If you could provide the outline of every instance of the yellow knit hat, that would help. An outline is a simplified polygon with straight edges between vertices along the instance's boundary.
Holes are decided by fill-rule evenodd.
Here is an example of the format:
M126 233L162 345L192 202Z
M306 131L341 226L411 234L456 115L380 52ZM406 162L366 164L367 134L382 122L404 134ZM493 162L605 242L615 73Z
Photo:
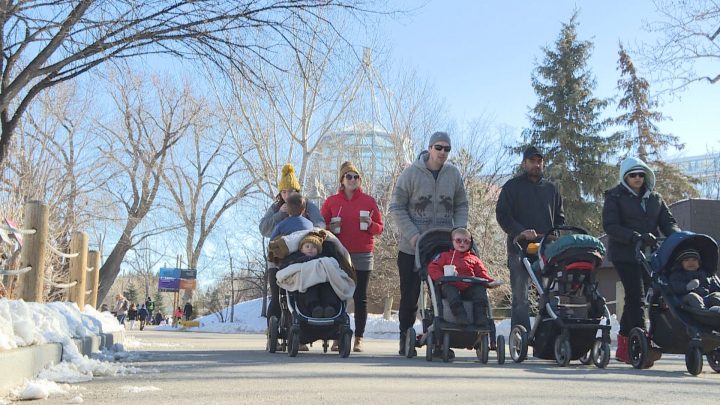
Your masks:
M288 163L282 167L282 174L278 184L279 192L283 190L293 189L298 192L300 191L300 184L295 174L295 170L292 164Z
M340 170L339 176L339 180L340 184L342 184L343 178L348 172L354 172L360 175L359 171L351 161L346 161L342 163Z

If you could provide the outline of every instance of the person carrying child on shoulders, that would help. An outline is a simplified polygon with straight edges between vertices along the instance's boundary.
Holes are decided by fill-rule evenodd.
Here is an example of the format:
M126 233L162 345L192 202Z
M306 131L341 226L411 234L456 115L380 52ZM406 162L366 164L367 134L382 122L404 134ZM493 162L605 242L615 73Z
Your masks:
M669 277L669 281L671 289L674 293L681 297L682 302L689 307L696 309L706 309L716 312L720 312L720 284L716 277L710 277L706 271L702 269L702 265L699 252L693 249L688 249L679 253L677 257L672 271Z
M487 288L493 288L499 285L489 275L484 263L470 250L472 246L472 235L466 228L457 228L450 233L454 249L441 253L428 265L428 273L433 282L444 276L444 265L455 265L455 276L466 276L482 278L488 280ZM485 285L471 284L460 282L452 282L442 285L442 296L448 300L451 311L459 324L470 324L469 318L462 303L462 299L471 300L473 304L473 318L476 325L487 325L490 319L488 298Z

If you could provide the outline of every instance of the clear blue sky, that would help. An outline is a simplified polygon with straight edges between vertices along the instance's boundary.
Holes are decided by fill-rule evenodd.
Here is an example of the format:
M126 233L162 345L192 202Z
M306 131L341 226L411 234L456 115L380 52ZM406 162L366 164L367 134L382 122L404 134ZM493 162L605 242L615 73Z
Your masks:
M659 19L650 0L632 1L603 0L599 1L514 1L432 0L410 16L383 22L380 31L390 48L393 61L414 69L434 84L439 96L445 100L453 117L460 122L484 115L492 117L499 124L506 124L517 129L517 134L528 125L527 108L536 104L536 97L531 86L531 74L536 62L543 59L542 46L552 46L560 31L562 22L568 22L575 8L579 9L579 40L592 40L595 46L589 65L597 80L596 97L612 97L616 95L618 41L622 41L627 49L631 50L642 41L652 38L643 28L643 22ZM711 85L698 83L672 99L665 99L659 109L673 120L660 123L661 130L675 134L687 145L680 154L669 150L668 157L704 154L708 148L720 151L720 84ZM635 61L640 73L650 79L637 56ZM606 110L608 115L616 115L615 105Z

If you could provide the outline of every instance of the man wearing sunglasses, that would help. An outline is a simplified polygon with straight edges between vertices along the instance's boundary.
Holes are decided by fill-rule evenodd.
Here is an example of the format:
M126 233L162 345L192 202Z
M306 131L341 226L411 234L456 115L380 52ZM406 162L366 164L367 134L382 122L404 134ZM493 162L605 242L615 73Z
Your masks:
M558 225L563 225L565 220L563 209L562 199L556 186L543 178L544 159L542 154L535 146L530 146L524 152L521 164L521 174L507 181L501 190L496 207L496 220L507 235L507 252L512 294L511 311L511 326L521 325L530 331L528 290L529 286L529 276L520 259L520 254L514 244L514 240L518 240L524 249L540 235Z
M403 171L395 185L390 206L390 212L400 233L397 264L399 272L401 297L399 310L400 334L400 355L406 355L405 339L406 331L415 324L420 288L420 278L415 269L415 252L417 240L422 233L432 228L445 228L466 227L468 218L468 203L462 177L458 169L447 161L451 148L450 136L444 132L435 132L430 137L427 150L423 151L415 162ZM415 347L408 347L409 351Z
M629 364L628 345L628 336L632 328L645 326L643 299L649 278L647 274L635 259L635 246L639 242L646 246L654 246L660 230L666 237L679 230L675 220L661 196L655 190L655 174L641 159L630 157L620 163L619 184L606 192L602 216L603 227L608 236L608 255L616 270L623 286L625 293L624 309L620 321L616 359ZM659 353L651 351L651 360L659 358Z

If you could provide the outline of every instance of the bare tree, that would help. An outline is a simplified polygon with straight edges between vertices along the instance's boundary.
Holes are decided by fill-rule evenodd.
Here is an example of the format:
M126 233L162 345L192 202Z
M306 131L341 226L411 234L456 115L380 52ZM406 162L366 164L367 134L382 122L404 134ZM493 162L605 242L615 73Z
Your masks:
M677 91L697 82L716 84L720 79L720 4L714 0L654 0L656 11L661 15L661 20L647 24L646 29L652 33L660 34L660 38L651 44L646 44L641 48L641 53L655 73L668 84L668 91Z
M120 266L127 252L148 237L164 232L170 229L156 226L138 227L153 207L162 183L162 176L166 166L170 151L188 132L202 110L195 104L186 102L188 93L177 94L173 86L167 86L157 78L150 86L147 81L131 74L124 74L116 77L115 89L111 96L119 114L118 122L113 125L99 123L101 130L99 134L104 141L105 157L113 171L107 189L123 212L122 218L112 218L124 224L117 241L101 269L98 300L102 301L120 271Z
M317 24L328 25L337 34L325 11L362 15L373 0L246 0L242 1L184 0L151 0L139 2L134 0L99 1L95 0L67 0L51 1L20 0L0 2L0 25L2 29L2 50L0 92L0 162L7 156L10 139L26 109L40 92L65 81L75 78L108 61L125 59L143 55L163 54L181 58L195 58L223 67L229 67L253 79L248 61L258 59L269 65L278 66L270 57L278 46L292 46L298 33L312 29Z
M253 193L255 179L248 175L250 172L245 164L249 160L247 156L252 150L238 149L227 132L217 125L212 124L216 122L211 113L214 108L203 108L202 112L192 124L192 135L187 137L187 143L181 143L182 148L175 148L170 157L170 164L162 175L172 199L171 212L178 216L185 232L185 251L189 267L196 270L206 242L223 218L228 212ZM188 93L189 98L186 102L200 106L207 104L202 100L196 99ZM192 298L192 290L185 290L185 300Z

